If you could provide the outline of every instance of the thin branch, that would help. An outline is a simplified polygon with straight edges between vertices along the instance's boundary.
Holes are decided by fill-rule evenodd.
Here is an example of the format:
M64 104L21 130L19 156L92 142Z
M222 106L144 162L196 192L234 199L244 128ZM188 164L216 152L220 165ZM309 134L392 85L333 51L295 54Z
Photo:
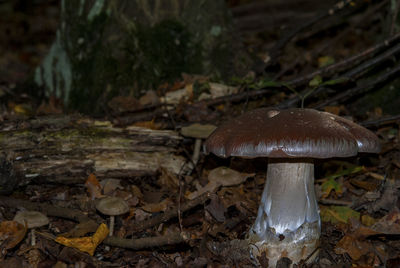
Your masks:
M92 221L89 217L78 210L55 206L44 203L31 202L26 200L18 199L6 196L0 196L0 206L11 207L16 208L20 208L22 207L28 210L33 210L42 212L49 216L53 216L67 219L82 223Z
M174 245L186 242L190 237L190 235L184 232L177 232L166 235L154 237L150 237L135 239L126 239L113 236L105 239L103 243L107 245L112 246L123 248L127 248L137 250L148 248L160 247L161 246Z
M331 66L335 69L355 62L362 58L365 58L386 46L400 39L400 33L395 36L389 40L387 40L352 57L336 64L331 65L300 78L288 82L288 84L293 85L305 80L302 79L310 79L316 75L321 75L330 68L327 68ZM349 71L336 79L343 79L343 81L354 80L358 78L368 70L372 67L377 65L390 58L396 54L400 52L400 43L390 49L375 57L361 64L357 67ZM291 107L295 106L296 103L300 101L301 97L309 91L309 89L306 89L293 97L282 102L277 105L277 107L282 109ZM316 89L307 96L315 95L327 89L323 86Z
M342 75L344 77L355 79L361 75L363 73L372 67L375 66L384 61L387 60L395 55L400 52L400 44L397 44L397 45L385 51L381 54L380 55L369 60L361 64L355 68L349 71Z
M317 202L325 205L340 205L349 206L353 205L353 202L349 201L342 200L328 199L321 199Z
M355 64L373 56L376 53L396 43L400 40L400 33L397 34L390 38L384 40L378 44L371 47L359 53L341 61L327 66L319 69L311 73L305 75L286 82L288 84L292 86L296 86L301 85L308 82L313 78L318 75L324 75L331 74L335 72L341 71L345 68L347 69Z
M135 223L131 228L132 232L139 232L164 222L166 222L173 218L178 217L178 212L182 213L191 209L199 205L204 203L210 198L210 194L208 193L207 193L195 199L187 201L186 203L182 204L179 211L178 207L175 207L169 210L164 213L144 221Z
M396 30L396 26L398 19L398 15L400 7L400 0L397 0L395 4L394 11L392 8L392 13L391 24L389 34L392 35L394 34Z
M397 64L394 68L389 71L390 72L385 73L372 81L368 81L357 87L347 90L336 95L331 98L326 100L321 103L315 105L311 108L318 109L319 109L326 106L336 102L342 102L347 100L355 96L366 93L373 89L373 88L379 84L384 82L392 78L400 72L400 64Z
M344 60L317 70L313 72L284 83L293 87L298 86L310 81L314 77L317 75L326 75L341 71L345 68L347 69L352 66L366 59L371 57L378 52L393 45L400 40L400 32L392 37L383 41L380 43ZM230 95L224 96L218 98L196 102L196 105L199 104L207 106L213 106L228 102L238 102L244 99L258 97L266 94L272 90L270 89L277 89L277 87L268 87L263 89L248 91ZM357 71L351 71L345 74L348 78L362 71L366 68L370 68L373 64L377 64L385 60L391 56L393 56L393 53L399 53L400 45L398 45L386 51L379 56L357 67ZM296 96L285 101L279 104L278 107L285 108L291 107L300 100L300 96L296 95ZM326 88L317 88L312 94L313 96ZM308 89L300 93L301 96L309 91Z
M327 17L331 16L335 14L339 11L348 6L352 1L350 0L342 0L338 2L332 7L328 10L321 13L315 17L301 25L300 25L290 32L276 43L274 47L270 51L270 59L267 63L265 67L266 68L272 64L274 64L280 55L282 50L286 45L288 43L299 33L308 28Z
M392 116L381 118L375 120L371 120L359 123L363 126L366 127L380 127L384 125L395 124L399 124L400 122L400 114Z

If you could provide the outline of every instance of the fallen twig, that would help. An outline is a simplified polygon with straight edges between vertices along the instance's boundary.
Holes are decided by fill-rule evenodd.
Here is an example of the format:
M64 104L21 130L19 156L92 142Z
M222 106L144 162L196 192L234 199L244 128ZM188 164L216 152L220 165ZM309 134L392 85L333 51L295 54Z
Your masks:
M353 205L353 202L349 201L342 200L328 199L321 199L317 202L325 205L338 205L349 206Z
M286 82L288 84L292 86L297 86L302 84L307 83L317 75L326 75L331 74L335 72L343 71L344 69L348 69L358 63L373 56L375 54L385 48L389 47L400 40L400 33L397 34L390 38L386 39L379 43L359 53L341 61L327 66L319 69L313 72Z
M343 71L371 57L380 51L391 46L400 40L400 32L392 37L385 40L376 45L369 48L355 55L336 63L319 69L313 72L297 78L285 82L285 84L294 87L302 85L309 82L313 78L318 75L322 75L325 76L337 72ZM200 101L195 103L196 105L213 106L228 102L238 102L248 98L253 98L265 95L273 89L278 89L278 87L269 87L261 89L248 91L230 95L228 95L213 99ZM400 47L397 45L378 56L358 66L355 71L351 70L344 75L346 77L353 78L353 76L376 64L380 63L399 51ZM282 108L286 108L293 107L308 90L308 89L295 96L280 103L277 107ZM309 96L314 95L324 90L324 87L320 87L315 90Z
M352 97L362 94L364 94L371 90L377 85L384 82L389 79L391 78L400 72L400 64L398 64L388 72L376 78L372 81L368 81L359 86L356 87L345 91L338 94L322 102L312 106L312 108L317 109L321 108L336 102L340 101L342 102L347 100L351 98Z
M265 67L266 68L271 65L275 63L280 55L282 50L286 45L290 41L299 33L305 29L310 27L320 21L326 18L335 14L339 11L348 6L352 1L350 0L342 0L338 2L332 7L328 10L321 13L315 17L301 25L297 26L294 30L290 32L276 43L269 53L270 59L267 63Z
M342 75L344 77L355 79L358 77L367 70L376 65L383 62L383 61L387 60L392 57L400 51L400 44L397 44L397 45L385 51L381 54L380 55L369 60L361 64L355 68L349 71Z
M150 237L135 239L127 239L116 237L107 237L103 243L107 245L112 246L123 248L127 248L137 250L148 248L163 246L172 245L178 244L187 241L190 237L190 235L184 232L178 232L172 233L167 235L154 237Z
M78 210L61 207L50 205L49 204L32 202L20 199L18 199L6 196L0 196L0 206L18 208L22 207L28 210L33 210L42 212L49 216L53 216L72 220L81 223L91 221L94 221Z
M343 68L351 66L374 55L378 51L382 50L383 48L387 47L400 40L400 33L391 38L384 41L372 47L367 49L362 52L342 61L317 70L309 74L297 78L287 82L286 83L291 86L297 86L309 81L317 75L326 75L335 71L337 72L342 71ZM359 74L389 58L400 51L400 45L396 45L396 46L384 52L380 55L365 62L361 64L356 68L349 71L342 76L340 76L347 79L356 79L355 76L359 76ZM283 109L292 107L296 105L301 99L301 97L308 93L309 89L305 89L305 90L286 100L278 104L277 107ZM312 91L308 96L309 97L317 94L327 89L325 88L327 87L321 86Z
M371 120L359 123L363 126L366 127L379 127L384 125L395 124L399 124L400 122L400 115L395 115L393 116L381 118L375 120Z
M137 250L148 248L171 245L182 243L190 239L190 234L183 232L176 232L165 235L153 237L149 237L136 239L128 239L112 236L106 238L103 242L103 244L116 247L124 248L128 248L132 249ZM51 240L55 240L56 238L55 236L47 233L39 232L35 232L44 238Z
M179 212L178 207L175 207L169 210L164 213L144 221L135 223L131 228L132 233L133 232L139 232L151 227L152 227L163 222L165 222L173 218L178 217L178 213L182 213L191 209L205 202L210 198L210 195L211 194L207 193L195 199L187 201L186 203L182 204Z

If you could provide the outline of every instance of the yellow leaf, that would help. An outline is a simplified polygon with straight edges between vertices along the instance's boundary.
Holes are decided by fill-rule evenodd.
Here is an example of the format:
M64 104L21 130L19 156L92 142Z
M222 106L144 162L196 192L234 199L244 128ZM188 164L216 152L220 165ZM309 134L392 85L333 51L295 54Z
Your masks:
M102 223L98 228L94 235L91 237L69 238L62 237L60 236L55 239L55 241L63 245L70 247L75 248L81 251L86 252L92 256L93 256L94 252L96 248L108 235L109 231L106 225Z
M317 182L323 182L330 179L334 179L339 177L348 175L357 173L361 171L365 170L364 166L355 166L350 168L349 168L336 173L332 175L330 175L322 179L317 180Z
M336 62L335 61L333 57L329 56L323 56L318 58L318 66L321 68L332 64Z
M96 245L96 246L100 244L108 235L109 234L109 230L106 224L102 223L97 230L93 236L93 241Z
M361 218L361 223L365 225L366 226L371 226L377 222L377 220L372 217L368 215L362 215Z
M334 190L335 191L337 195L341 195L343 192L342 185L341 185L337 182L336 182L334 178L329 178L328 180L323 183L322 183L321 187L322 193L322 198L325 198L329 196L330 192Z
M32 114L32 109L27 105L21 104L17 104L19 105L15 105L14 108L13 107L15 113L23 115L28 115Z
M221 105L216 106L216 109L220 111L223 111L225 107L225 105L223 104L219 104Z
M141 121L134 123L134 126L141 127L142 127L155 130L160 129L160 125L155 123L154 119L150 120L152 121Z
M320 85L323 81L322 77L320 75L316 75L309 83L309 86L312 87L316 87Z
M360 213L348 207L342 206L321 206L320 209L321 220L325 222L330 222L334 224L341 222L344 223L348 223L349 219L352 218L359 219L360 217Z

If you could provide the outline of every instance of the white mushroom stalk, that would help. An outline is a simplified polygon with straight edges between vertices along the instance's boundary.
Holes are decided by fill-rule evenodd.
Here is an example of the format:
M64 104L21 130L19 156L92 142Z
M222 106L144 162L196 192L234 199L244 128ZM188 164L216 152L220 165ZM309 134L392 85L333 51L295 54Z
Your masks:
M291 162L271 161L268 165L267 178L261 200L256 220L249 233L249 240L252 245L252 255L257 256L263 251L265 252L270 264L274 266L281 256L280 252L285 252L286 256L292 260L299 261L310 256L309 260L313 260L312 255L317 253L315 250L318 245L320 233L320 220L317 201L315 196L314 185L314 164L310 161L299 161Z

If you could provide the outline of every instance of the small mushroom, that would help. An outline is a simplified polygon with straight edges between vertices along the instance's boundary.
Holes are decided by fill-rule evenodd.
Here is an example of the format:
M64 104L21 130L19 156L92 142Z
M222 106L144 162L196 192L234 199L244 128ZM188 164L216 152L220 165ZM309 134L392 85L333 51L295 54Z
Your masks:
M348 157L356 155L360 152L375 153L380 152L380 142L375 134L351 121L332 114L311 109L294 109L282 110L266 108L251 111L222 125L213 132L205 143L205 151L221 157L235 156L248 158L269 157L267 177L256 220L248 234L248 239L252 256L258 257L264 252L269 261L269 267L275 267L278 260L284 257L291 259L293 263L298 263L308 257L308 264L317 257L320 232L320 217L314 187L314 158Z
M36 239L35 235L34 228L41 227L46 225L50 223L48 217L41 213L37 211L19 211L15 216L13 220L24 225L25 225L25 221L29 230L30 228L31 230L31 245L34 246L36 245Z
M221 186L232 186L240 184L248 178L253 176L256 174L241 173L226 167L218 167L210 171L208 175L208 184L203 187L199 185L197 191L187 194L186 197L190 200L194 199L203 194L207 192L213 192L217 190Z
M206 139L216 128L216 126L209 124L200 124L196 123L185 127L182 127L181 131L181 135L185 137L195 138L195 143L192 158L192 162L191 171L197 163L199 159L199 156L201 148L202 139Z
M99 201L96 206L96 209L100 211L102 214L110 216L109 236L112 236L114 228L115 216L121 215L126 213L129 211L129 207L127 203L127 202L120 198L116 197L106 197L104 198L99 200Z

